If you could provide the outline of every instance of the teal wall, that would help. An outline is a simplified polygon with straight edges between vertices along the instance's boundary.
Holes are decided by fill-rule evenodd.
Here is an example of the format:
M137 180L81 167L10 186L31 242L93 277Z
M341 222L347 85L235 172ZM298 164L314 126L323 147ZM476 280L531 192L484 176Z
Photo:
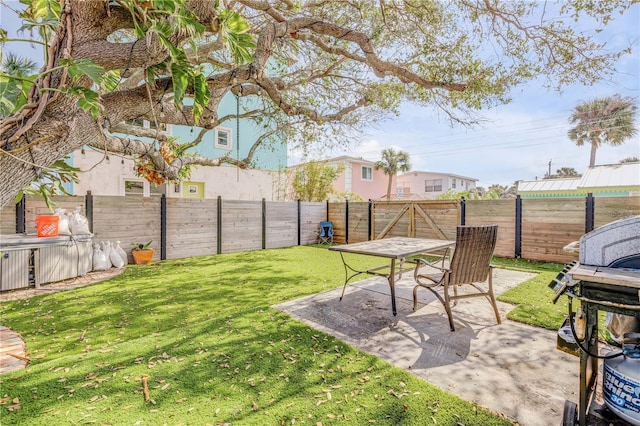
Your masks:
M215 129L209 130L205 135L202 142L192 150L192 153L209 158L218 158L228 154L233 158L245 158L256 140L265 132L271 128L268 123L263 126L248 120L239 119L239 150L237 150L237 142L238 124L234 118L221 123L220 127L229 128L232 132L232 150L215 148ZM260 148L254 153L252 168L264 170L276 170L287 165L287 151L286 144L279 140L263 142ZM198 127L180 126L173 125L173 135L182 143L193 140L202 129ZM227 93L220 104L218 111L219 117L236 114L236 97L231 93ZM241 115L247 106L251 110L251 98L242 98L240 108Z

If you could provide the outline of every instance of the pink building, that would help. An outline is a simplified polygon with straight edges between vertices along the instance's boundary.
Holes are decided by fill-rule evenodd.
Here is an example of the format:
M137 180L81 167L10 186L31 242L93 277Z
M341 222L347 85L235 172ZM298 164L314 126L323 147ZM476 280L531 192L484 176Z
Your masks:
M328 164L338 166L342 165L344 169L334 184L335 197L345 194L353 194L358 196L365 200L377 200L386 198L388 182L388 176L384 174L383 169L375 170L375 162L369 161L362 158L347 156L341 156L328 160ZM393 195L395 189L395 176L391 185Z
M342 167L342 171L333 185L333 190L329 197L331 201L348 199L352 201L361 201L385 199L387 191L388 178L382 170L375 170L375 162L369 161L362 158L347 156L341 156L326 160L326 164L337 168ZM396 193L395 178L392 182L392 196ZM290 171L294 171L299 165L289 167Z

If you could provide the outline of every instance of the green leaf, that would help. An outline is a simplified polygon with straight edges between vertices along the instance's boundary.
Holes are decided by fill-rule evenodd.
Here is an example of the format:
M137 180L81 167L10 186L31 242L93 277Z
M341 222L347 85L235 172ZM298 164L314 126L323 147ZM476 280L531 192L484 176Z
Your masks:
M188 70L183 66L179 64L173 63L171 65L172 79L173 77L174 95L175 95L174 102L177 107L180 107L188 86L189 75Z
M33 18L38 19L58 19L61 14L61 6L59 0L32 0L29 8Z
M252 51L257 46L252 35L245 33L251 28L242 16L233 11L226 10L220 13L220 17L221 21L220 34L223 42L232 55L237 63L252 62Z
M210 98L210 94L206 78L203 74L199 73L195 75L194 82L194 118L197 122L202 113L203 109L208 103Z
M16 111L26 103L29 90L37 76L26 76L16 77L0 72L0 116L7 116Z
M103 91L108 92L115 91L117 88L120 81L120 70L112 70L103 74L100 82L100 86Z
M7 116L17 109L17 102L14 101L17 97L21 90L18 84L18 80L12 78L4 73L0 73L0 116Z
M99 94L90 89L83 87L75 86L70 88L69 88L68 92L74 96L78 97L78 106L85 111L90 111L94 119L97 119L101 110L102 110L102 106L99 100Z
M247 63L252 62L253 58L252 48L254 50L257 44L253 41L253 37L249 34L239 34L231 33L227 35L226 44L233 55L237 63Z
M104 73L105 73L105 69L92 61L87 59L81 59L75 60L66 58L68 59L61 59L60 62L63 66L66 66L70 76L74 82L83 76L87 76L96 83L99 84Z
M249 30L250 26L243 17L234 11L229 10L221 12L220 16L222 22L231 32L240 34L245 32Z
M62 193L67 195L71 195L64 186L64 182L78 182L78 178L77 174L82 170L72 166L67 163L68 157L64 159L60 159L56 161L48 167L41 169L38 178L28 186L18 193L15 199L17 203L26 194L36 195L42 197L49 209L52 210L55 205L51 196Z

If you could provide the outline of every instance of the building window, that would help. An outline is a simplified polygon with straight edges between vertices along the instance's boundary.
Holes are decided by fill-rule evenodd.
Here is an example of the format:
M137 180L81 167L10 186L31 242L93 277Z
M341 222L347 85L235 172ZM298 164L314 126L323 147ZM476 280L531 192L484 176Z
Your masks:
M145 120L135 118L137 119L134 119L126 120L125 123L130 125L140 127L149 128L149 122Z
M425 192L441 192L442 190L442 179L437 179L433 180L425 180Z
M215 147L218 148L232 150L232 133L231 129L219 127L215 129Z
M452 179L452 188L456 188L456 179Z
M145 196L145 183L143 180L139 180L125 179L124 182L124 196Z
M362 166L361 171L361 176L362 180L367 181L372 181L372 167L364 166Z
M166 191L167 191L166 187L166 183L164 183L159 185L151 184L150 185L150 196L162 196L164 193L166 196Z

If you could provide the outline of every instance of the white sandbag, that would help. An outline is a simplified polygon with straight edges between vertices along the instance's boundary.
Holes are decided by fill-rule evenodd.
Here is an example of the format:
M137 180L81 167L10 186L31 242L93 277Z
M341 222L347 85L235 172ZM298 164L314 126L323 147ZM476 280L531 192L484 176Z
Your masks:
M117 241L114 248L113 246L112 249L113 250L114 250L119 254L123 261L123 265L127 265L128 263L128 257L126 253L120 246L120 241Z
M58 228L58 235L71 235L69 220L69 216L67 214L65 209L60 208L56 208L54 214L59 217Z
M113 244L112 246L110 242L107 244L110 244L109 258L113 267L118 268L122 268L125 264L125 263L120 255L115 249L114 245Z
M107 260L105 253L101 250L99 245L96 243L94 243L93 258L93 271L99 271L106 270L110 268L110 264Z
M107 260L108 266L110 269L113 265L110 259L111 245L111 244L108 240L107 242L101 241L101 248L105 255Z
M81 207L76 207L75 211L70 215L69 220L69 224L70 230L73 235L84 235L91 234L90 232L87 218L80 213Z

